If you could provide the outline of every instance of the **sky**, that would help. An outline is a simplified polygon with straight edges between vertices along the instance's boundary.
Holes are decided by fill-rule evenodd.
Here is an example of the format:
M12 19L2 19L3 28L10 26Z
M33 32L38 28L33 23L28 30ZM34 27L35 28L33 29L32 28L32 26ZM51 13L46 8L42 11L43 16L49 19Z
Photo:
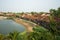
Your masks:
M60 0L0 0L0 12L33 12L31 11L36 12L48 12L51 8L56 9L59 7L60 7Z

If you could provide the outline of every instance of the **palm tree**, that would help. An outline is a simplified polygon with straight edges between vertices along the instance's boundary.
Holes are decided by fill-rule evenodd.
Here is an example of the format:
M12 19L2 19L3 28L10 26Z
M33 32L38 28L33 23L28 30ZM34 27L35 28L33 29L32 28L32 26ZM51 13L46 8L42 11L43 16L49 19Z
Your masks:
M9 33L8 37L12 40L16 40L18 35L19 35L19 32L16 31L12 33Z

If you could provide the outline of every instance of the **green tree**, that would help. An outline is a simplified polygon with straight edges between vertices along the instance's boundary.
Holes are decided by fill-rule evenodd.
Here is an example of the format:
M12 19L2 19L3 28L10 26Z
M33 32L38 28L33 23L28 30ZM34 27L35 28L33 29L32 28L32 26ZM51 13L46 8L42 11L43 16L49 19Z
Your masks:
M60 6L57 10L53 9L50 9L50 12L53 17L57 17L60 18Z

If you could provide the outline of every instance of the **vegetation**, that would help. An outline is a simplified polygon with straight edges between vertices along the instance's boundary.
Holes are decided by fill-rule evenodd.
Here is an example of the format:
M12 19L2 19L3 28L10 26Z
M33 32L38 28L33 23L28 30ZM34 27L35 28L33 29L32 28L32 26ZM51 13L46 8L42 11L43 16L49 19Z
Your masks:
M54 36L49 30L39 26L33 28L33 32L28 33L26 32L23 33L17 32L16 31L12 33L7 34L9 35L3 36L5 35L0 35L0 40L4 39L7 40L58 40L56 39L60 40L59 37L60 36L58 36L54 38Z
M26 32L21 33L16 31L8 34L9 35L6 35L0 34L0 40L60 40L60 29L59 31L57 27L60 27L59 24L60 26L60 22L54 21L56 20L55 17L60 18L60 8L56 9L58 10L52 9L50 11L51 15L50 15L49 19L50 17L50 22L49 27L50 25L50 29L47 29L43 27L39 26L33 27L33 32L28 32L30 33ZM33 11L32 14L34 14Z
M50 9L50 12L53 17L57 17L60 18L60 6L57 10L53 9Z

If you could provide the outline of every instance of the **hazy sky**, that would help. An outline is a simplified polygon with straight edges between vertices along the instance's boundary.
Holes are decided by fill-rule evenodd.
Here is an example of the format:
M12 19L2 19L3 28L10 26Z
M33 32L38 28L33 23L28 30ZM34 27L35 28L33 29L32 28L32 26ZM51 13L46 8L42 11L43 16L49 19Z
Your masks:
M60 0L0 0L0 11L2 11L9 12L7 11L12 12L29 12L34 11L38 12L43 11L48 12L49 10L49 9L53 8L57 9L56 8L60 7Z

